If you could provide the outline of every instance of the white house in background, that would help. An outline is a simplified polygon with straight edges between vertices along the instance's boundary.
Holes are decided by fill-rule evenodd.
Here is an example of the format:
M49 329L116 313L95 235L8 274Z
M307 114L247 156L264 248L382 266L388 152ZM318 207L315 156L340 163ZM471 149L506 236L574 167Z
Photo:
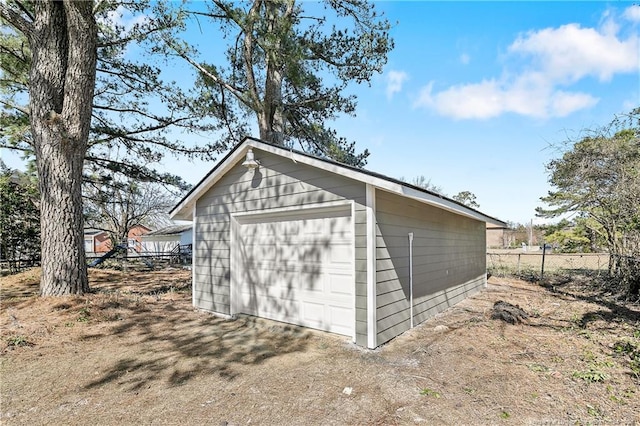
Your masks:
M486 286L486 224L504 227L506 223L433 192L378 174L253 139L247 138L238 145L180 201L171 213L172 218L192 221L194 228L193 265L193 302L196 307L227 317L242 313L319 329L348 336L359 345L375 348Z
M181 225L173 225L150 232L142 236L141 247L142 245L142 253L152 253L156 254L161 253L168 253L175 252L177 246L191 246L192 242L192 224L183 224Z

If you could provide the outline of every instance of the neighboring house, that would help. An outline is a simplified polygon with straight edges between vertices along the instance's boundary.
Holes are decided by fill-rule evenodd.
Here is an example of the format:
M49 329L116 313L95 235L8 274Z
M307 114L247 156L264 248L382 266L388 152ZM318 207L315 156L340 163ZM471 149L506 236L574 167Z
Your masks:
M172 219L191 220L194 226L193 269L193 302L196 307L226 316L243 313L347 335L358 345L375 348L486 286L486 222L505 227L503 222L440 195L385 176L252 139L247 138L223 159L171 211Z
M145 226L141 225L137 225L129 229L127 236L127 246L129 250L134 250L139 253L142 249L142 237L152 231L151 229Z
M490 223L486 223L487 243L487 248L504 248L509 246L511 242L511 238L505 231L509 228L506 226L500 226Z
M87 255L92 255L96 253L104 253L109 251L111 246L110 239L107 232L100 230L92 228L84 228L84 241L85 251Z
M84 238L85 252L89 255L108 253L113 247L108 233L105 231L93 228L84 228ZM141 237L152 230L142 225L136 225L129 230L127 240L128 249L133 250L137 252L141 252Z
M170 253L175 251L177 247L191 247L193 236L191 223L185 225L174 225L150 232L142 236L142 252L151 253Z

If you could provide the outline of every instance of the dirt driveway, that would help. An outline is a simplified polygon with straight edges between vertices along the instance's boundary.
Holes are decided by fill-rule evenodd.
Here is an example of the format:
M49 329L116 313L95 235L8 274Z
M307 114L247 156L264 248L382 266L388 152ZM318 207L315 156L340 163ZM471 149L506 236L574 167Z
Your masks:
M343 337L249 317L229 322L192 309L188 272L179 270L144 273L93 270L90 280L97 293L82 297L40 299L36 296L38 277L36 272L0 279L2 299L0 357L1 424L201 424L224 425L257 424L429 424L632 424L640 422L640 390L634 355L640 368L640 315L638 306L617 304L567 283L557 287L555 293L522 281L491 278L488 289L374 351L358 348ZM512 325L490 318L493 305L499 299L518 305L532 316L525 324Z

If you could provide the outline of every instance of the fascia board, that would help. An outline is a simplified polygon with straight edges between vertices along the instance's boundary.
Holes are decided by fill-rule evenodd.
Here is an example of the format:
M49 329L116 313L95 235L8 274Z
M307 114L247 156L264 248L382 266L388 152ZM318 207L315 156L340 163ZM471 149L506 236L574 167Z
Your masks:
M176 205L169 213L170 218L174 220L192 220L192 211L195 207L196 201L207 191L230 170L235 166L238 161L246 155L245 147L248 145L248 139L246 139L234 149L207 175L193 188L191 192Z
M498 225L504 225L504 222L498 220L485 215L481 213L465 207L441 197L424 192L371 175L317 159L312 158L284 149L260 143L256 141L259 145L253 145L255 148L285 157L291 158L294 161L302 163L344 176L388 191L397 194L459 214L468 217L485 222L492 223Z
M375 176L336 164L300 154L294 151L264 143L252 138L248 137L239 145L207 176L170 212L170 218L189 220L192 216L191 211L194 207L197 199L208 190L241 159L246 155L246 150L250 147L289 159L293 161L314 167L365 183L387 191L413 199L466 217L501 226L507 226L504 222L463 206L440 196L428 193Z

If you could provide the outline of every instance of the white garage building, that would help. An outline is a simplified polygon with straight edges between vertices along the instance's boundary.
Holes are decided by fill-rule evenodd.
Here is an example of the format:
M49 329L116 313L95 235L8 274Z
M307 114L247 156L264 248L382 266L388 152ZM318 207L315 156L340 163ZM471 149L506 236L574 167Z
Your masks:
M196 307L226 316L243 313L310 327L349 336L359 345L374 348L486 286L486 223L505 227L503 222L437 194L381 175L248 138L230 152L171 212L172 219L191 220L193 224L193 302Z

